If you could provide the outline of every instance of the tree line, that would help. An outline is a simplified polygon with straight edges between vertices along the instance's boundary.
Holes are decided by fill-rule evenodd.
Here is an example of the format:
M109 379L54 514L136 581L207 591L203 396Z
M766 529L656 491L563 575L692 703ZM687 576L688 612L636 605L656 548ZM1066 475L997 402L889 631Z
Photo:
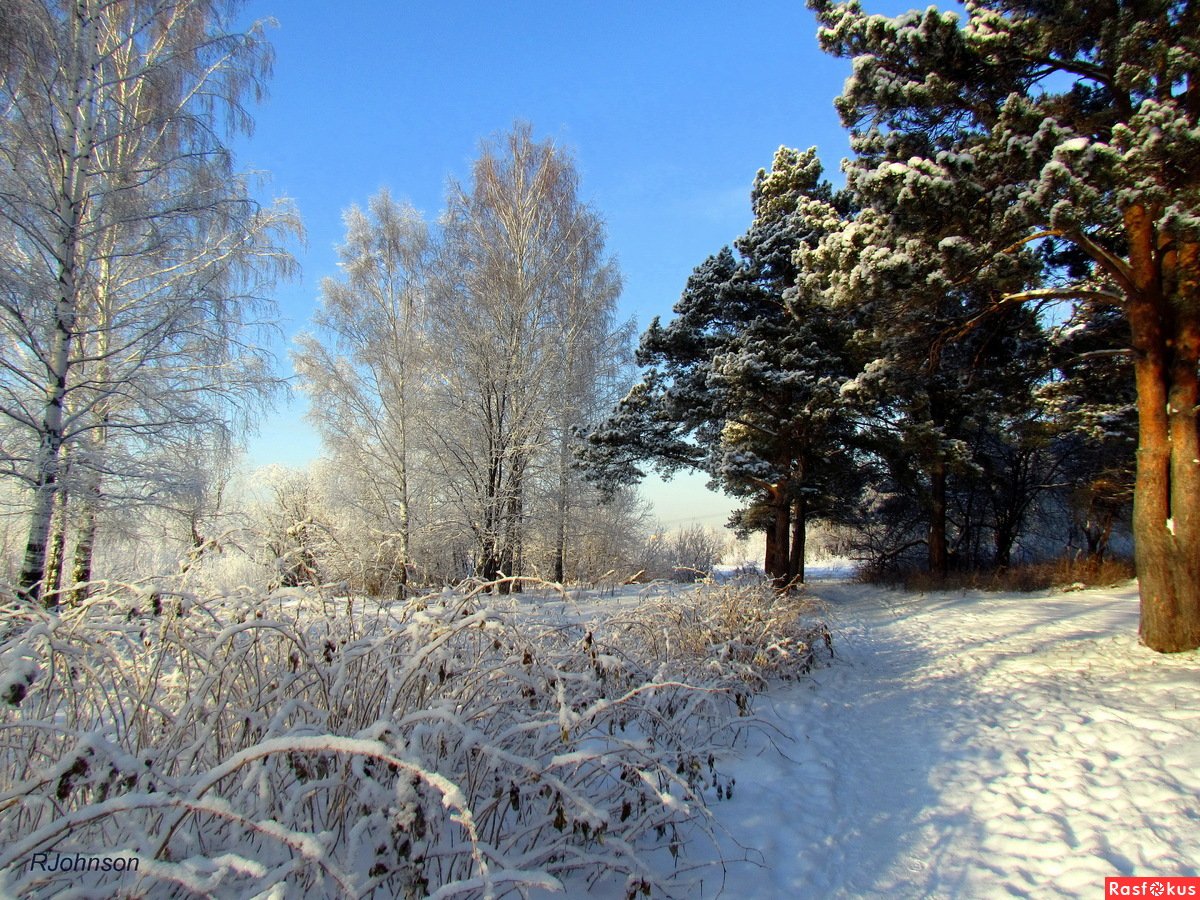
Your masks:
M599 493L623 490L646 466L698 468L747 501L735 524L766 535L766 567L781 583L802 577L806 524L815 518L858 528L878 566L922 565L937 576L960 566L1005 566L1034 549L1037 521L1072 529L1091 554L1104 555L1117 525L1128 516L1142 592L1142 640L1159 651L1200 646L1200 299L1198 9L1185 0L1068 4L974 1L963 15L931 9L893 18L865 13L857 2L811 1L824 49L854 62L838 106L853 143L842 190L827 184L814 151L782 149L752 185L750 229L695 270L669 323L652 322L635 354L645 370L629 392L622 382L629 327L614 318L620 277L606 253L601 218L581 199L570 156L522 126L484 145L466 184L452 184L436 223L382 194L347 214L340 275L325 282L314 332L294 356L361 543L361 582L394 586L469 572L488 579L531 571L567 580L588 531L621 520ZM0 242L0 331L0 463L28 525L17 582L26 598L54 601L71 582L86 592L100 523L139 506L166 511L184 524L195 556L213 543L203 524L221 498L220 461L278 382L256 332L272 315L271 286L294 265L285 248L300 223L287 204L263 208L233 167L226 136L251 126L245 103L260 93L272 59L260 26L234 28L239 3L10 0L0 11ZM321 525L300 518L282 536L294 543Z
M602 499L574 464L580 433L615 402L627 380L632 326L616 320L620 273L606 251L602 219L578 195L578 175L569 154L520 125L484 145L466 183L451 183L442 216L431 222L384 191L346 212L338 275L325 280L312 332L299 337L293 361L329 459L312 472L273 475L254 498L236 497L234 455L254 420L282 385L269 353L276 281L296 271L287 244L302 233L299 217L285 202L264 209L235 167L228 141L253 127L246 103L262 95L273 57L261 23L237 27L241 3L204 0L127 2L16 0L0 10L2 167L0 174L0 326L6 343L0 374L0 459L5 477L5 545L15 557L17 517L26 522L18 566L8 565L22 597L49 605L86 599L99 546L140 545L151 535L180 547L183 571L232 547L272 559L274 584L343 581L356 590L404 592L408 584L535 575L560 581L622 567L626 557L663 572L696 553L649 540L644 506L630 494Z
M782 150L754 182L752 229L694 271L668 325L654 321L638 348L645 376L590 439L589 455L608 481L638 476L647 462L667 471L683 466L704 469L725 489L748 497L739 523L767 532L767 570L782 583L802 576L804 523L813 515L862 527L871 556L880 566L918 562L939 577L955 566L1008 565L1031 538L1031 516L1058 502L1060 531L1072 525L1093 555L1104 554L1115 523L1129 513L1142 598L1141 638L1154 650L1184 650L1200 645L1200 445L1196 439L1200 337L1200 220L1197 216L1200 10L1192 2L970 3L964 16L932 8L892 18L864 13L859 3L811 0L824 50L853 60L853 73L836 103L853 142L842 192L823 182L814 151Z
M451 181L443 214L434 226L385 191L346 213L338 276L324 280L315 333L301 337L294 359L317 426L372 547L382 548L375 581L393 584L400 593L413 574L423 583L477 576L489 581L535 573L557 581L577 577L582 540L597 527L598 491L583 479L574 462L579 430L593 424L614 401L626 375L631 326L616 319L621 274L605 250L604 227L597 213L578 197L578 176L569 155L549 141L536 141L529 125L521 124L484 145L466 185Z

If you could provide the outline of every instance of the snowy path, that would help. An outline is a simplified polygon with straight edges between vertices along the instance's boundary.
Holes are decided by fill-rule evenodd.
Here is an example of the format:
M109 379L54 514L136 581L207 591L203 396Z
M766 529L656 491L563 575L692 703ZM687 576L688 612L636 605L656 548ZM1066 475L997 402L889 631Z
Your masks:
M760 710L783 731L776 750L759 742L725 766L737 779L735 798L713 806L719 821L763 866L730 866L724 894L742 899L787 897L1100 897L1106 874L1199 875L1200 862L1200 654L1162 657L1136 645L1136 592L1131 588L1060 595L907 595L854 585L818 584L812 593L829 600L840 659L808 681L760 697Z

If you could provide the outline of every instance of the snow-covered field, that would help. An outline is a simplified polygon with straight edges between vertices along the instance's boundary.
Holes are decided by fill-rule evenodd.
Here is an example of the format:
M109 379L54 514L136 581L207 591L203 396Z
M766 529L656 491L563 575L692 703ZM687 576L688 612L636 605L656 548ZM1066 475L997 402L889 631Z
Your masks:
M1200 875L1200 654L1162 656L1136 644L1137 587L1051 595L905 594L852 584L816 583L810 589L829 603L839 659L807 681L779 688L760 698L759 709L783 734L771 747L761 739L726 766L739 785L733 800L715 805L718 820L757 864L730 867L726 892L741 899L785 897L1099 897L1107 875Z
M755 653L757 672L790 671L798 679L774 683L754 701L760 729L747 731L740 698L669 683L709 672L741 672L736 641L699 656L688 638L699 631L748 635L782 610L727 591L715 617L688 618L695 595L664 585L561 594L540 589L495 602L493 613L453 600L405 612L385 638L372 637L365 605L352 611L366 637L342 643L303 628L330 628L350 613L296 591L246 609L212 639L201 615L163 619L156 639L144 613L33 626L3 653L12 736L29 733L44 758L1 804L3 885L45 897L72 880L34 869L36 854L107 849L146 859L148 871L123 885L170 895L252 896L266 878L277 896L301 896L300 875L322 896L384 895L405 878L396 833L442 856L446 878L470 869L471 848L456 837L460 806L478 825L478 840L520 867L493 877L564 888L567 896L625 897L633 875L682 897L1096 897L1110 875L1200 876L1200 653L1160 656L1136 644L1137 588L1024 595L902 593L851 583L834 564L811 570L808 591L834 632L835 660L814 670L772 638L781 667ZM64 659L110 660L133 681L141 646L151 662L161 646L197 670L179 711L165 681L152 718L171 715L193 762L143 768L158 750L123 751L147 701L130 702L126 689L68 688L66 696L100 700L82 756L55 757L55 734L77 714L55 706L47 685ZM682 809L692 785L710 804L715 841ZM410 789L364 759L376 757L423 772ZM575 866L572 831L593 820L614 831L584 842ZM132 640L128 654L102 649L117 639ZM164 833L180 846L155 860ZM675 824L693 837L677 855ZM361 811L349 820L335 810L351 801ZM130 794L108 796L119 774ZM421 809L420 832L401 814ZM193 818L162 817L181 803ZM32 685L27 699L17 699L12 686ZM594 878L619 863L626 875ZM715 775L699 774L711 752ZM19 768L15 736L8 763ZM75 896L96 895L79 882ZM643 694L643 677L660 685Z

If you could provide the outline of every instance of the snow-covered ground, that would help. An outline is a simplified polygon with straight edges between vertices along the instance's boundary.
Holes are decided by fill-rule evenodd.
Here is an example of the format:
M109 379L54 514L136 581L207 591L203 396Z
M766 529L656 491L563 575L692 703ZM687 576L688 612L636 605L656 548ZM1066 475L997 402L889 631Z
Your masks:
M817 582L809 590L828 601L838 660L806 681L774 689L759 698L759 710L780 732L771 744L760 736L724 766L738 784L733 800L714 804L717 820L728 831L724 852L753 861L728 867L724 891L740 899L787 897L1099 897L1107 875L1200 875L1200 653L1161 656L1136 644L1137 598L1135 586L1051 595L905 594L849 583Z
M684 677L674 673L685 656L661 656L657 636L686 650L698 628L741 633L731 606L706 619L683 614L697 597L677 586L658 584L566 592L536 586L467 615L461 594L397 611L298 590L235 598L157 623L162 634L149 640L142 614L107 613L97 601L52 628L38 619L8 651L6 682L34 689L8 704L50 762L14 785L0 816L7 843L0 851L0 895L57 896L73 876L34 870L37 854L117 848L153 859L161 805L204 797L223 823L235 809L263 824L251 839L225 827L175 828L179 851L141 880L125 879L129 894L167 896L176 881L203 896L301 896L293 869L330 896L370 895L375 861L407 862L400 845L337 842L329 819L281 819L328 797L354 797L356 830L375 822L381 835L409 834L405 811L424 809L416 840L466 858L467 848L441 810L467 796L480 820L530 838L508 854L532 870L579 845L544 794L551 774L578 821L584 806L607 804L609 823L626 822L624 766L650 773L652 813L660 777L680 790L685 755L721 754L745 718L674 681L709 671L703 641ZM625 871L658 876L681 897L781 898L786 897L1098 897L1112 875L1200 876L1200 651L1163 657L1137 645L1137 588L1029 595L901 593L849 582L846 565L834 561L811 569L808 590L834 634L835 660L794 681L773 684L755 700L762 728L733 743L704 791L715 819L716 846L697 828L684 854L673 856L675 820L658 832L659 850ZM226 692L202 709L210 687L181 693L160 677L158 710L181 702L177 745L191 747L199 762L156 773L88 722L112 716L130 730L141 714L124 686L69 682L67 701L97 691L99 713L80 706L87 749L75 757L52 758L39 738L67 715L48 675L68 654L114 643L127 638L126 649L94 658L137 673L157 661L155 647L171 648L197 683L213 659ZM466 786L463 792L413 794L390 783L387 771L345 764L338 779L315 777L295 760L392 754L377 735L406 734L405 762ZM567 896L625 897L627 877L584 879L630 861L609 851L630 845L612 831L581 846L595 858L587 870L563 868ZM600 700L593 665L654 680L634 659L660 660L679 709L640 688ZM270 711L273 730L223 750L212 735L229 705L236 713L222 735L244 731L242 709ZM281 835L285 826L323 865L346 868L345 890L258 832ZM778 599L722 586L708 600L735 600L739 614ZM341 618L348 610L366 638L334 643ZM584 624L619 654L588 657ZM6 757L15 771L35 757L13 738ZM278 710L305 699L307 715L291 723ZM109 798L109 782L126 772L130 794ZM651 747L642 739L666 724L680 727ZM53 645L55 663L25 664ZM54 814L65 797L89 805ZM379 671L397 664L397 670L379 691ZM82 882L71 896L102 896ZM649 825L630 841L655 842ZM209 789L234 769L215 800ZM394 884L416 882L398 868ZM620 784L603 773L620 765ZM312 804L289 800L298 789Z

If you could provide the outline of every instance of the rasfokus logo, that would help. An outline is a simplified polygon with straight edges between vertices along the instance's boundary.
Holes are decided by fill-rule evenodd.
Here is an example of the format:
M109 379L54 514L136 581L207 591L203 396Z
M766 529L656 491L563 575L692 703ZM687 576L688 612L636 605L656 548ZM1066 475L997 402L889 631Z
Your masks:
M1105 881L1105 897L1134 897L1157 898L1200 897L1200 877L1107 877Z

